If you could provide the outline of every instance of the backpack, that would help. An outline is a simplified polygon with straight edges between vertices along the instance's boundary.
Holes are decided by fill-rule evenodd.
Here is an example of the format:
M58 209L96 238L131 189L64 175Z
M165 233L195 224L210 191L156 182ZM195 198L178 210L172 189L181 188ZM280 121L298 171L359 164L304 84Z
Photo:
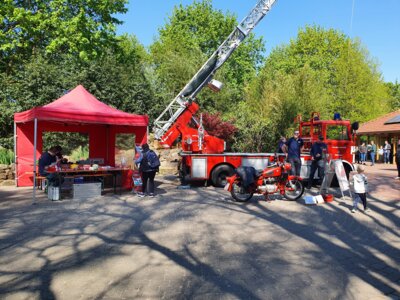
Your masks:
M151 150L146 154L148 166L152 169L158 169L160 165L159 157L157 155L153 150Z

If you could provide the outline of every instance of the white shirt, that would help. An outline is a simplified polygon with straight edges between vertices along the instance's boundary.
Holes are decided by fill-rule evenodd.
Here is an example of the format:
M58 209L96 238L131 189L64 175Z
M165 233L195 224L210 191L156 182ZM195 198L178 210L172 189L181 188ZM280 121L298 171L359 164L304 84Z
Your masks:
M368 184L366 175L361 173L356 173L358 174L353 175L353 184L354 192L357 193L366 193L368 192L368 188L367 184Z

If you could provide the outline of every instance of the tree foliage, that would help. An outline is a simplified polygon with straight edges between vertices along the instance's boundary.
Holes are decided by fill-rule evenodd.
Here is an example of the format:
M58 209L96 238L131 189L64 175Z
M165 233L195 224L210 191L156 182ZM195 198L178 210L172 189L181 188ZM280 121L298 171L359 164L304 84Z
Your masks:
M81 84L90 92L102 102L124 111L139 114L148 114L152 117L155 113L151 104L158 99L154 97L151 84L145 75L146 63L146 52L134 37L120 37L120 50L109 49L105 50L105 55L89 61L80 61L67 54L60 55L56 58L50 59L46 55L41 53L33 56L24 64L12 74L0 73L0 108L3 112L0 121L0 127L1 144L10 148L12 142L13 122L13 113L26 110L47 104L57 99L70 90Z
M391 111L399 110L400 108L400 82L399 84L396 80L395 84L390 82L386 83L386 87L388 88L390 96L389 102Z
M236 18L229 13L225 14L221 11L213 8L210 0L196 1L192 4L185 7L181 5L175 8L168 22L159 31L159 38L151 46L151 57L154 63L155 73L164 89L163 97L165 103L169 103L196 73L209 57L228 36L237 24ZM246 40L235 52L217 73L216 78L225 83L224 91L217 95L205 90L198 96L198 101L203 109L209 111L225 111L243 98L245 84L256 75L256 71L262 59L263 44L262 39L257 39L251 34Z
M233 120L229 121L223 121L221 117L221 113L219 112L214 114L207 113L203 113L202 117L205 130L211 135L220 138L224 140L228 143L233 141L235 133L238 131L237 127L233 124Z
M0 6L0 70L5 70L9 72L19 63L25 60L38 51L45 50L46 54L68 53L76 55L83 59L99 56L104 48L108 48L116 43L115 34L115 25L122 23L112 15L125 12L127 0L117 0L111 1L107 0L87 1L61 0L37 0L27 1L3 0Z
M376 65L369 57L358 41L352 40L342 33L332 29L327 30L317 26L303 28L299 32L297 38L292 40L289 44L275 48L269 56L258 77L253 80L248 89L245 104L241 107L249 112L242 115L254 121L245 120L244 124L249 125L245 130L259 132L260 122L266 126L260 137L264 142L263 150L270 150L275 148L275 144L280 135L289 134L293 126L293 120L297 114L302 114L305 118L309 117L312 111L320 111L322 118L328 119L332 117L334 112L340 112L343 117L355 121L365 121L378 116L388 111L388 95ZM253 150L253 147L247 148L246 136L237 141L237 148L244 150Z

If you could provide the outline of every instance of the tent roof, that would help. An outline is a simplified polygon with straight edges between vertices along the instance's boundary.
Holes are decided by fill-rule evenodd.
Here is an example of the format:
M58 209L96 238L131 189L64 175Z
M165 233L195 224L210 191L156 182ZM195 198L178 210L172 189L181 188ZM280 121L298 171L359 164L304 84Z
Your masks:
M140 115L130 114L111 107L98 100L81 85L79 85L74 89L57 100L56 100L51 103L41 107L36 107L30 110L14 114L14 119L16 123L33 121L35 119L42 120L68 122L79 123L93 123L102 124L121 125L148 126L148 116L144 115Z

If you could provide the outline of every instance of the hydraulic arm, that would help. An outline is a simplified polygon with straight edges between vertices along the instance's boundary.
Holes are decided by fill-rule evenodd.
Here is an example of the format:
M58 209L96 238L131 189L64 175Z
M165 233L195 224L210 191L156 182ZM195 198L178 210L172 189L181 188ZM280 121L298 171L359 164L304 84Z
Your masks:
M196 96L206 84L210 83L215 73L249 34L251 31L268 12L276 0L260 0L251 11L233 31L229 36L210 57L207 61L154 122L154 128L155 138L160 140L165 147L170 147L177 137L181 135L188 134L194 136L197 130L193 128L188 128L188 124L199 107L193 103ZM217 138L210 136L204 131L204 149L201 145L196 148L210 153L210 148L207 149L207 144L218 143L223 145L223 141ZM221 145L214 147L214 151L223 152Z

